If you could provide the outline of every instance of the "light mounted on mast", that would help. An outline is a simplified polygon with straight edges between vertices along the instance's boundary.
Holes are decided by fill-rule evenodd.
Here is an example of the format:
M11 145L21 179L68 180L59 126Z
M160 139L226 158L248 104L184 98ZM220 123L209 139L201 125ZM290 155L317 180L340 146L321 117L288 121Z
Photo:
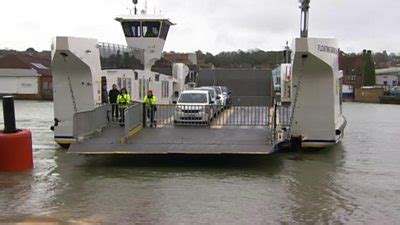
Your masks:
M309 12L310 4L310 0L299 0L300 4L301 4L300 9L301 7L301 32L300 34L302 38L307 38L308 36L309 18Z
M138 0L132 0L132 1L134 5L134 14L137 15L137 8Z

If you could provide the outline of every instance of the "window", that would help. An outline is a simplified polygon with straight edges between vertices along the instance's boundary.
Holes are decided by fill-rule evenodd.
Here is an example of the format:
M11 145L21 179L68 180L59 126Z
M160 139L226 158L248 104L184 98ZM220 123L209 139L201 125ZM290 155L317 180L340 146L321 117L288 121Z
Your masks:
M155 81L158 82L160 77L160 74L155 74Z
M49 69L47 67L40 63L32 63L30 64L39 69Z
M106 43L99 43L100 61L102 70L111 69L141 69L144 67L143 63L144 59L143 50L138 49L127 46L118 45Z
M138 88L139 94L139 99L143 99L145 95L145 86L144 79L139 79L139 90Z
M213 100L215 97L215 90L212 88L196 88L196 90L204 90L209 92L209 94Z
M129 94L131 94L132 86L132 82L131 78L126 78L126 88Z
M122 25L124 33L126 37L141 37L141 35L140 22L123 22Z
M138 88L139 94L139 99L143 99L146 94L147 94L147 90L149 90L149 86L150 82L148 79L139 79L139 90Z
M217 95L221 95L222 93L220 87L215 87L215 89L217 93Z
M167 81L162 81L162 88L161 92L162 98L168 98L169 96L169 82Z
M164 40L166 40L169 30L170 26L167 22L163 22L160 34L160 38Z
M135 71L134 74L135 80L138 80L138 72Z
M160 26L160 22L142 22L142 32L144 37L157 37L159 36Z
M130 78L123 78L119 77L118 79L117 77L117 84L120 89L125 88L129 94L131 94L132 86L132 79Z
M182 93L180 97L178 102L181 103L207 103L207 94L199 93Z
M117 78L117 85L120 89L122 86L122 78Z
M356 76L354 75L349 75L348 80L351 81L355 81L356 80Z

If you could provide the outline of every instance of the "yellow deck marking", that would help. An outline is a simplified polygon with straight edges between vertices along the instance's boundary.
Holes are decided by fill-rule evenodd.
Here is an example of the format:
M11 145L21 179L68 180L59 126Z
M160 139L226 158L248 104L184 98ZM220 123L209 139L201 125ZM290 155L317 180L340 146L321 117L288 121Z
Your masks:
M72 142L66 141L55 141L56 143L61 144L72 144L75 142L70 141Z
M142 130L143 127L140 125L130 131L127 135L128 136L125 136L120 139L120 143L123 144L127 143L126 142L126 138L127 140L128 138L133 136Z

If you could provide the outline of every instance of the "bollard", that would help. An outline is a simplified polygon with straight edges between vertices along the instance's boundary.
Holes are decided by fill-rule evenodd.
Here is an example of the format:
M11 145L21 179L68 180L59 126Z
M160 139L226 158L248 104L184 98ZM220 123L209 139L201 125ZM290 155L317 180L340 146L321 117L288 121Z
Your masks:
M11 96L3 97L3 103L4 125L5 127L3 131L0 131L0 171L13 171L15 172L31 170L33 167L32 144L32 139L31 132L26 129L16 129L14 103L14 98Z
M12 96L4 96L3 99L3 105L4 125L4 133L15 133L17 132L15 118L14 101L14 97Z

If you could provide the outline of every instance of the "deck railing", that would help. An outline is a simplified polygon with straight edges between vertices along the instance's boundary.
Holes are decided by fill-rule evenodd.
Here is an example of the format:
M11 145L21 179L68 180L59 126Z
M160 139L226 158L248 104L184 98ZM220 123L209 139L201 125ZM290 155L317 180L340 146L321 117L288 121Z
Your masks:
M124 125L125 133L125 137L128 137L129 133L134 129L140 126L143 126L143 104L141 103L133 103L133 105L129 107L129 108L125 110L125 121Z
M109 105L102 105L93 110L89 111L75 113L73 117L73 134L74 138L78 138L87 136L100 131L108 125L109 120L108 113Z
M144 112L143 118L145 119L145 125L150 127L156 125L174 125L178 126L187 125L195 126L199 125L224 126L270 126L272 121L271 107L263 106L232 106L228 107L205 105L165 105L159 104L155 106L157 107L149 108ZM152 124L151 117L153 117L153 122Z
M289 127L290 125L290 121L292 108L289 106L277 106L276 109L277 116L276 121L276 125L282 127Z

